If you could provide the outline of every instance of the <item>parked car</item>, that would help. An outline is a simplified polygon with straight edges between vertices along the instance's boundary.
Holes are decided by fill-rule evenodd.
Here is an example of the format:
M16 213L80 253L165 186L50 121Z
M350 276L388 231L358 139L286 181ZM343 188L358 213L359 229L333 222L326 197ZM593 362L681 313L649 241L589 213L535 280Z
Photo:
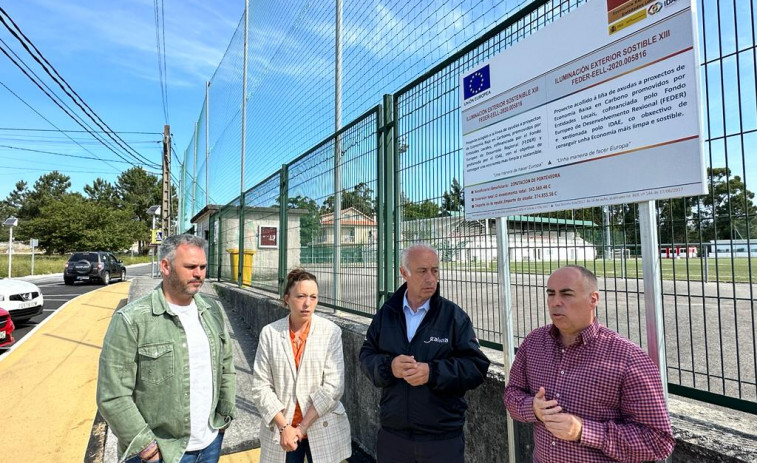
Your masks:
M105 286L114 278L125 281L126 275L126 270L122 261L117 259L112 253L103 251L91 251L87 252L77 252L73 253L65 264L64 273L64 283L67 285L73 285L75 281L91 281L102 282Z
M8 311L0 307L0 349L10 347L15 341L13 336L13 332L15 328L14 324Z
M15 323L22 323L42 313L44 301L42 293L38 287L32 283L18 279L11 279L5 278L0 280L0 306L10 313Z

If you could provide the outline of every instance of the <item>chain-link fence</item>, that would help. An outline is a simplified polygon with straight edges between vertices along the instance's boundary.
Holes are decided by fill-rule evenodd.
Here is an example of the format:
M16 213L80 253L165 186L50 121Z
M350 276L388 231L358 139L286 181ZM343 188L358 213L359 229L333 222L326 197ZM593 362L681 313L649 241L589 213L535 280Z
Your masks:
M440 249L442 294L460 304L471 316L480 339L490 346L501 343L501 305L495 220L466 220L462 190L463 156L460 131L459 76L585 3L571 0L539 0L531 2L435 2L433 7L394 2L360 1L345 6L344 105L349 124L334 132L333 55L333 13L319 5L310 13L296 7L269 24L251 23L251 38L271 34L272 48L250 64L248 82L249 118L245 178L239 176L241 142L239 29L211 85L208 114L210 125L207 185L211 204L239 197L239 184L257 184L243 198L220 209L211 219L211 275L236 282L244 277L232 250L253 250L249 285L275 292L289 268L303 266L318 275L323 303L370 316L399 282L397 252L414 241L425 240ZM709 195L657 201L659 244L661 268L668 376L672 392L757 413L757 356L752 255L757 257L757 243L752 243L755 208L748 181L755 174L752 154L757 146L755 0L734 2L699 1L700 50ZM585 265L599 276L602 298L598 315L600 321L645 348L646 334L638 207L631 203L610 206L507 218L515 334L518 340L549 320L545 294L546 280L552 271L566 264ZM186 150L183 201L185 219L205 206L188 186L201 180ZM212 90L223 74L233 75L227 86L226 110L216 115ZM192 143L199 145L204 136L196 136Z

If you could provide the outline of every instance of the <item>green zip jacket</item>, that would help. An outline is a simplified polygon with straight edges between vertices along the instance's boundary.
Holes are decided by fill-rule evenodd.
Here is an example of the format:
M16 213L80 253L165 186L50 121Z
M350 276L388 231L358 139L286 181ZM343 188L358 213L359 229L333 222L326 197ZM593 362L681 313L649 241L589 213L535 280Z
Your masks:
M164 463L177 463L185 451L190 435L189 364L185 332L176 314L171 311L163 293L161 284L149 294L125 306L114 314L105 337L99 363L97 401L100 412L118 439L119 462L134 457L153 440L157 441ZM226 427L235 414L236 381L232 353L231 339L225 324L225 313L219 301L198 295L195 299L201 322L209 341L213 373L213 412L209 418L210 427L217 429Z

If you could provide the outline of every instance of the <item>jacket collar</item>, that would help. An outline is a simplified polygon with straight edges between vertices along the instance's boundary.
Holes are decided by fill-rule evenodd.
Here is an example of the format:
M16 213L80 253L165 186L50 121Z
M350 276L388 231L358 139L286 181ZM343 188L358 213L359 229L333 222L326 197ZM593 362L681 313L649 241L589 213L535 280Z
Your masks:
M162 315L163 313L167 313L172 316L176 316L176 314L170 307L165 297L163 290L163 283L161 282L153 291L151 294L152 304L152 311L154 315ZM209 306L198 294L193 297L197 307L200 314Z
M403 310L404 301L404 297L407 290L407 282L405 282L395 291L386 303L387 306L393 309L401 311ZM429 313L438 305L441 298L440 293L440 283L437 283L436 289L429 301Z

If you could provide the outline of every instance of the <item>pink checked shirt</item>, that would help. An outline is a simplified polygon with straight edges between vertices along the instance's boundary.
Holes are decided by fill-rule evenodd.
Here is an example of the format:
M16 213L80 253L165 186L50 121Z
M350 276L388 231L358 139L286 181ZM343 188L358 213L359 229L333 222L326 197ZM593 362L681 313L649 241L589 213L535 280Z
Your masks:
M566 347L561 343L558 331L552 324L539 328L528 335L518 350L505 391L504 402L513 419L534 424L535 447L532 461L539 463L636 462L663 459L671 453L675 443L664 398L658 370L646 353L636 345L595 321L583 331L573 345ZM583 425L580 443L556 439L535 416L532 407L533 397L541 386L545 387L547 400L556 399L564 412L574 414L582 419Z

